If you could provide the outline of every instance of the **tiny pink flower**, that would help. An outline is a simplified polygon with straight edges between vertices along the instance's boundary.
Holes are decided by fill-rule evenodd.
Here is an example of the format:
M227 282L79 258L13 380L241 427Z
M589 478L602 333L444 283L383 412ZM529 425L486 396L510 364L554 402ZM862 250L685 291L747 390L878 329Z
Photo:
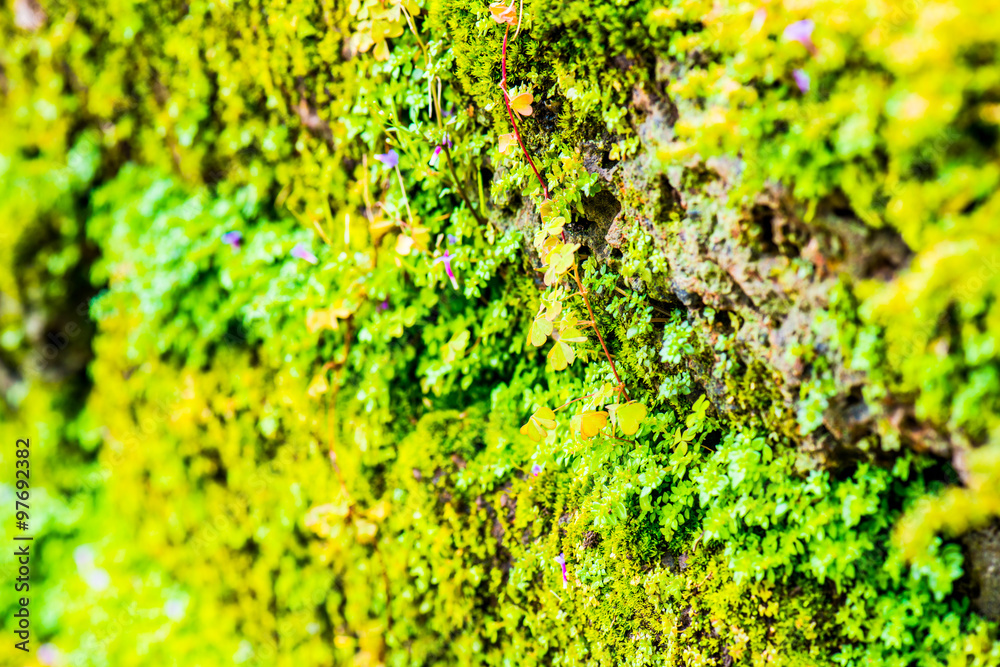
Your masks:
M566 588L568 583L566 562L563 554L561 553L558 557L554 559L556 563L560 565L561 567L563 579L563 588Z
M444 264L446 272L451 282L454 289L458 291L459 287L452 269L451 262L452 257L446 249L442 255L433 261L434 266L440 263Z
M767 10L762 7L756 10L753 17L750 28L751 32L755 33L759 32L763 27L767 17Z
M443 149L441 145L437 145L434 150L432 156L429 161L429 165L436 168L438 164L440 155Z
M787 26L783 32L783 38L801 43L811 54L815 55L817 50L812 40L812 35L815 25L813 21L809 19L805 19L793 23Z
M301 259L315 265L318 263L318 258L301 243L295 246L291 251L291 255L296 258Z
M542 466L536 463L531 467L531 476L535 477L539 476L543 470Z

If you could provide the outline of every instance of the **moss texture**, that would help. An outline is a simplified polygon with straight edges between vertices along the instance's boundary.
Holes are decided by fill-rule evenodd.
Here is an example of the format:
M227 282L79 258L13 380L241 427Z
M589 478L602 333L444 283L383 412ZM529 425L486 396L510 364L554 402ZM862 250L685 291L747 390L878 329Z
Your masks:
M0 21L0 335L1 432L6 442L30 433L37 443L38 637L59 664L454 665L1000 665L996 522L1000 512L1000 233L997 229L1000 4L975 0L897 4L855 0L766 3L696 0L581 3L526 0L507 45L508 88L534 96L532 115L518 118L526 147L546 181L601 332L614 367L590 327L563 372L526 338L557 290L566 314L591 319L569 279L547 288L542 191L519 149L500 153L499 137L512 131L499 86L505 29L478 0L45 3L14 0ZM633 437L609 426L587 439L572 422L610 402L602 388L616 377L650 411ZM536 410L578 400L557 413L557 428L536 442L518 430ZM399 171L376 160L392 148Z

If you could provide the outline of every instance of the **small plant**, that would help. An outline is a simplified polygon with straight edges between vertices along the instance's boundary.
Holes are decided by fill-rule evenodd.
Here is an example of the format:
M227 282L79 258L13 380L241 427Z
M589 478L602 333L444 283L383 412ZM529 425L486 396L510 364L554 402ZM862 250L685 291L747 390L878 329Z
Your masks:
M507 54L511 28L516 25L514 39L519 33L523 7L516 13L513 0L509 4L499 2L489 5L492 19L505 27L501 56L501 78L499 86L513 131L512 135L503 135L500 139L500 149L503 154L513 142L517 143L540 185L543 198L540 213L542 227L534 239L534 244L541 254L545 265L544 284L551 288L530 328L528 340L535 347L543 346L549 336L554 341L547 358L554 370L561 371L571 366L576 357L573 345L587 340L577 327L589 327L593 329L616 382L609 392L603 390L584 399L592 399L571 419L572 430L585 439L591 438L604 428L610 416L626 435L635 435L646 415L647 408L642 404L629 401L626 390L596 320L587 291L580 277L576 253L580 246L566 241L564 226L567 218L556 211L545 180L539 171L526 147L517 122L517 116L526 118L532 116L534 99L532 93L522 92L511 96L507 83ZM537 441L555 427L554 410L541 407L522 428L522 432ZM585 306L589 319L581 321L564 309L564 301L578 296ZM610 412L594 409L603 405L612 395L620 402L609 406ZM568 295L562 284L568 276L577 290ZM568 403L555 410L568 407Z

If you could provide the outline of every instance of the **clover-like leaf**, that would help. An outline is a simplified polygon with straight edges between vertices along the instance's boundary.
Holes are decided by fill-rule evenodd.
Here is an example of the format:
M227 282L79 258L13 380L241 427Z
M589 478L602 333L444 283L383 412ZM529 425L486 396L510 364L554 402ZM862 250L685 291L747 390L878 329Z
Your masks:
M533 101L533 95L529 93L521 93L509 99L509 104L512 110L523 116L527 117L532 115L533 111L532 105Z
M509 6L501 2L495 2L488 7L492 18L499 24L515 24L517 20L515 8L513 1Z
M613 409L618 426L625 435L634 435L638 430L647 413L647 409L644 404L633 401L622 405L608 406Z
M548 265L548 255L561 244L561 240L556 237L548 237L543 230L539 230L534 239L535 246L542 258L543 265Z
M616 387L610 383L604 383L598 391L593 394L593 405L602 405L608 401L616 392Z
M558 371L563 370L575 360L575 351L569 343L577 343L587 341L586 337L574 326L577 321L573 318L568 318L560 324L559 329L551 334L554 341L553 347L548 354L548 358L554 369Z
M521 427L520 433L529 437L532 441L537 442L544 438L550 430L554 429L556 425L555 414L550 408L542 407L535 411L531 416L526 424Z
M543 226L548 225L554 218L563 217L561 212L562 208L557 205L553 200L545 200L539 207L539 213Z
M575 252L580 247L579 244L572 244L564 243L558 245L549 252L546 257L547 269L544 276L544 281L546 285L551 285L554 283L573 266L575 259Z
M555 206L551 200L545 200L539 207L539 213L543 223L552 216L555 211Z
M561 299L562 295L561 290L554 290L550 298L543 298L542 303L545 310L544 317L550 321L554 322L558 317L562 311L563 305Z
M571 420L571 425L574 431L578 432L584 439L589 439L598 433L607 423L609 417L609 413L605 411L590 411L574 415Z
M588 339L576 326L577 322L576 318L570 317L566 317L560 323L558 330L558 335L554 335L553 337L568 343L579 343L584 342Z
M515 145L517 141L515 133L508 133L499 136L499 152L502 154L506 154L512 145Z
M542 346L545 342L547 338L553 331L553 323L548 319L539 314L534 320L529 330L528 340L533 346L538 347Z
M560 237L563 232L566 219L561 216L556 216L547 222L535 233L533 241L536 247L541 247L549 237Z
M563 370L575 361L575 352L571 346L560 340L556 340L553 346L550 350L547 356L552 365L554 370L559 371Z

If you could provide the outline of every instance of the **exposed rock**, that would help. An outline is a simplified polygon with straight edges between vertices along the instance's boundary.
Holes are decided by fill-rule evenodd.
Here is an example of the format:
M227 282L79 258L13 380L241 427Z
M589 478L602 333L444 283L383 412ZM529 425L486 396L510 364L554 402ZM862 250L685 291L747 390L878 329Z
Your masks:
M962 536L962 540L967 552L967 564L974 591L972 602L976 611L986 618L995 621L1000 621L1000 522L995 522L990 526L980 530L972 531Z

